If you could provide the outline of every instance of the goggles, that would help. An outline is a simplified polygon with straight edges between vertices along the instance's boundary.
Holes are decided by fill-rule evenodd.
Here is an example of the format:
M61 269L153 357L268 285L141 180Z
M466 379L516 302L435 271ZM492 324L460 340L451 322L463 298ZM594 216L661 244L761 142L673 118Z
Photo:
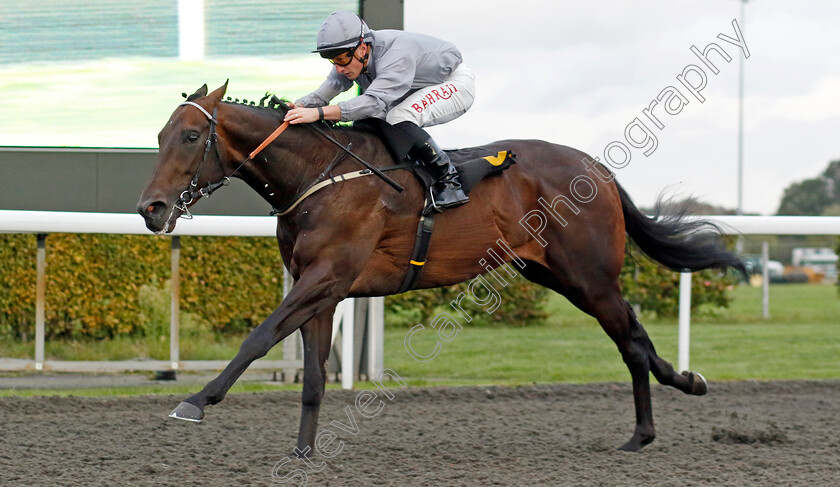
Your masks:
M330 63L341 67L349 65L353 61L355 51L361 44L361 39L359 43L354 47L335 56L328 59Z

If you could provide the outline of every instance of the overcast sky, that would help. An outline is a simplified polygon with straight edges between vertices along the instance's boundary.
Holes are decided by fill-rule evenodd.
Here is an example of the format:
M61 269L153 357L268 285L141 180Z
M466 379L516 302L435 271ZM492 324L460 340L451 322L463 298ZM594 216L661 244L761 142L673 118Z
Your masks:
M443 146L467 146L505 138L537 138L578 148L603 159L604 148L614 140L630 147L632 160L615 173L637 203L649 206L662 189L731 208L737 207L738 62L745 57L740 48L717 37L719 33L736 39L732 21L737 18L750 56L744 60L744 212L775 213L785 187L792 182L816 176L840 154L840 2L825 0L814 1L752 0L745 6L745 20L741 25L739 0L708 0L701 2L654 0L578 2L552 0L482 1L405 0L405 30L427 33L454 42L478 77L477 99L472 109L458 120L430 130ZM689 100L676 115L665 114L661 105L653 110L665 128L659 129L641 112L671 85ZM624 129L637 117L644 122L659 144L649 155L627 143ZM676 78L689 65L700 66L708 77L701 104ZM690 50L692 44L702 51L714 41L733 59L728 63L712 52L708 57L720 72L714 75ZM687 74L688 81L699 80L699 75ZM634 129L638 141L643 139L641 130Z

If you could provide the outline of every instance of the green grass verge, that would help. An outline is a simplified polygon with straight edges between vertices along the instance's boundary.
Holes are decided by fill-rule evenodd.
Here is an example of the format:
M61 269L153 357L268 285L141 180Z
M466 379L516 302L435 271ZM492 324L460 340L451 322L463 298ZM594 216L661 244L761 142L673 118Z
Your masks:
M48 360L87 361L144 359L169 360L169 337L117 337L113 339L89 340L46 340L45 345L45 355ZM208 333L204 334L181 335L180 340L180 356L182 360L213 360L232 359L247 334L216 335ZM31 339L26 341L6 339L0 341L0 357L13 358L32 358L34 354L34 343ZM265 358L269 360L282 360L282 347L274 347Z
M834 338L840 330L837 320L840 304L835 287L826 285L779 285L770 288L770 319L761 317L761 288L736 287L731 308L724 310L702 310L692 318L690 368L700 371L710 380L764 380L840 378L840 341ZM554 382L628 381L629 374L615 346L594 320L577 310L560 296L553 296L548 304L550 317L544 325L524 328L470 328L468 324L459 335L449 342L442 342L442 351L430 362L417 362L406 352L403 342L405 333L386 332L386 364L404 377L420 379L433 383L438 379L480 383L520 384ZM643 314L641 318L660 356L677 365L677 319L651 319ZM411 342L418 354L430 354L434 348L435 332L423 331Z

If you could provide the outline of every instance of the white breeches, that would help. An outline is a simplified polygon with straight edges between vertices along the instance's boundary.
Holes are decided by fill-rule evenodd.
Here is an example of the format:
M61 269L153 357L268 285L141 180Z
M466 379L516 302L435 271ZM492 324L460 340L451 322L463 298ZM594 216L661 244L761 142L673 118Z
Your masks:
M386 121L392 125L406 121L410 121L421 127L426 127L446 123L464 114L472 106L475 95L475 77L473 72L462 63L443 83L422 88L413 93L400 103L387 112Z

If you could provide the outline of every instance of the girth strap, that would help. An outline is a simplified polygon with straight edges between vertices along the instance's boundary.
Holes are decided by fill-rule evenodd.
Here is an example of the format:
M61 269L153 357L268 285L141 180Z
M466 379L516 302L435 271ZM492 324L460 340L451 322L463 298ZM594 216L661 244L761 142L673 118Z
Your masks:
M405 293L413 288L420 276L425 263L434 226L434 214L426 216L421 216L417 229L414 246L412 251L408 270L404 281L398 293Z

